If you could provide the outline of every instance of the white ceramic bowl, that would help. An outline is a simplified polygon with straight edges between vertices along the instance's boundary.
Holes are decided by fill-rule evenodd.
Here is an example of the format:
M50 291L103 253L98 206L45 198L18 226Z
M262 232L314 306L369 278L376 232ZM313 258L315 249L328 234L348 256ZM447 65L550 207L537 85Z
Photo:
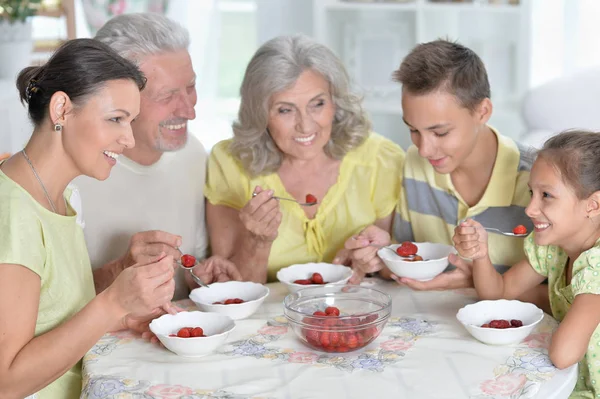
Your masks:
M234 320L244 319L252 315L260 306L269 294L269 289L265 286L261 284L252 282L230 281L210 284L208 288L196 288L190 293L189 297L201 311L219 313L228 316ZM234 299L239 298L245 301L244 303L223 305L219 304L212 304L215 302L221 302L227 299Z
M197 357L206 355L213 352L224 343L230 332L235 328L235 324L233 320L227 316L214 313L206 313L197 311L189 312L184 311L174 315L166 314L152 321L149 326L151 331L155 334L163 345L169 350L180 356L191 357ZM170 337L169 334L176 334L182 327L201 327L207 337L188 338Z
M425 261L407 261L395 253L396 248L400 247L400 244L394 244L384 248L378 250L377 254L391 271L397 276L409 278L420 281L427 281L432 279L444 271L448 265L448 255L456 251L452 246L443 244L422 242L424 243L415 243L418 248L417 254L422 257Z
M519 343L528 336L539 322L543 319L544 315L543 311L533 304L523 302L516 300L484 300L473 304L465 306L459 310L456 317L473 337L482 342L491 345L507 345ZM523 321L523 327L502 329L490 328L484 328L480 326L494 320L500 319L509 320L515 319Z
M327 284L346 284L352 275L352 269L346 266L326 263L308 263L304 264L297 264L281 269L277 272L277 279L287 287L290 292L294 293L303 288L323 286L314 284L308 285L294 284L293 282L300 279L309 279L315 272L320 273Z

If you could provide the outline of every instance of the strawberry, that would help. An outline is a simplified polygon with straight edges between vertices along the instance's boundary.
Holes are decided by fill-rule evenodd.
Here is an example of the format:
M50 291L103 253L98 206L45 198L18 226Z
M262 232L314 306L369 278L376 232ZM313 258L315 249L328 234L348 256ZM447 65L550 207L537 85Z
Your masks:
M330 333L325 331L320 333L320 342L322 346L326 347L330 345Z
M235 298L234 301L235 304L240 304L245 302L245 301L239 298Z
M235 299L226 299L224 302L225 305L235 304Z
M318 202L316 197L315 196L311 194L307 194L305 200L306 203L311 204L316 204Z
M292 282L295 284L305 285L309 285L312 284L312 281L307 279L299 279Z
M316 311L312 314L315 316L327 316L327 314L325 312L321 311Z
M181 257L181 264L185 267L189 268L193 267L196 263L196 259L195 257L191 255L186 254Z
M406 241L401 244L401 246L396 249L397 254L402 257L406 257L410 256L415 255L417 254L418 248L414 243L407 241Z
M213 305L218 305L216 304L222 305L223 303L224 302L216 301L218 302L213 302Z
M196 327L191 330L191 337L200 337L204 336L204 334L203 329L199 327Z
M523 321L514 319L510 321L511 327L519 327L523 326Z
M307 340L312 344L319 343L320 341L320 336L318 331L306 329L305 331L306 331L305 335Z
M347 337L347 345L348 347L353 349L358 347L358 338L356 334L352 333L350 333Z
M330 335L330 342L333 347L335 347L339 346L340 342L340 333L338 332L331 332Z
M518 235L527 234L527 230L526 227L522 225L518 225L513 229L513 233Z
M313 284L323 284L324 282L322 275L319 273L313 273L313 274L310 279Z
M188 338L191 336L189 328L185 327L183 328L182 328L177 332L177 336L181 338Z
M325 313L329 316L339 316L340 314L339 308L330 306L325 309Z

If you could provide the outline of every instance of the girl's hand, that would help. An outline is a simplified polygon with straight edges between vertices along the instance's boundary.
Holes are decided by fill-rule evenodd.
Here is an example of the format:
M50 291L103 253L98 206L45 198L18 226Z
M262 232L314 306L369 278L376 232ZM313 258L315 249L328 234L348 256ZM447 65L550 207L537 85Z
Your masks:
M245 228L253 237L259 241L270 242L274 241L277 237L278 233L278 229L282 219L282 215L279 206L279 202L273 199L273 190L263 190L261 187L257 186L254 191L257 195L250 199L244 207L240 211L239 216Z
M454 245L461 257L474 260L484 258L488 256L488 248L487 233L481 224L472 219L468 219L455 228L455 233L453 237Z

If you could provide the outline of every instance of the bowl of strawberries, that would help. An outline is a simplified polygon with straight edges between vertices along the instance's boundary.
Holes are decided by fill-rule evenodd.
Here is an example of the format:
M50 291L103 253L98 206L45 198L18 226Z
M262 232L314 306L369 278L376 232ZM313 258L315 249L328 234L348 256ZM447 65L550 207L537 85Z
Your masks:
M391 297L387 294L372 288L350 285L330 285L324 286L307 288L287 295L284 301L284 314L294 332L301 341L310 348L324 352L343 353L360 349L368 345L379 336L391 314Z
M201 311L219 313L228 316L234 320L238 320L248 318L258 310L260 306L269 294L269 289L265 286L256 282L228 281L210 284L207 288L200 287L191 291L189 297Z
M198 357L206 355L213 352L224 343L231 331L235 328L235 324L233 320L227 316L214 313L207 313L196 311L190 312L184 311L174 315L166 314L152 321L149 326L150 330L156 335L165 348L178 355L186 357Z
M515 300L483 300L476 303L468 305L460 309L457 314L457 319L474 338L486 344L493 345L507 345L519 343L524 339L533 331L535 327L544 317L544 312L535 305Z
M307 287L331 284L346 284L352 275L352 268L342 265L323 263L306 263L292 265L288 267L280 269L277 273L278 280L284 284L291 293Z
M448 256L455 251L453 247L449 245L434 243L417 243L406 241L400 244L395 244L379 249L377 253L380 258L391 271L397 276L409 278L420 281L427 281L432 279L444 271L448 265Z

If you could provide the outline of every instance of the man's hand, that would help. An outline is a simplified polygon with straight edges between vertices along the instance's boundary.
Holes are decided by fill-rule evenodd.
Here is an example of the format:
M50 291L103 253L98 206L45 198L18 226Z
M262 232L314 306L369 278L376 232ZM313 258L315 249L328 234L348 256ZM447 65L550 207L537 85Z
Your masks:
M390 277L400 284L405 285L414 290L424 291L433 290L447 290L463 288L470 288L474 287L472 276L472 264L464 260L455 254L449 254L449 262L457 267L454 270L440 274L431 280L427 281L419 281L408 278L400 277L393 274Z
M181 246L182 240L180 236L157 230L136 233L132 236L129 247L126 254L120 259L122 270L135 264L142 264L147 263L152 259L161 253L171 256L176 260L180 259L181 253L178 248Z
M206 284L210 284L216 282L222 282L234 280L235 281L241 281L242 277L235 264L227 259L216 255L202 261L201 261L199 265L192 269L192 272Z

